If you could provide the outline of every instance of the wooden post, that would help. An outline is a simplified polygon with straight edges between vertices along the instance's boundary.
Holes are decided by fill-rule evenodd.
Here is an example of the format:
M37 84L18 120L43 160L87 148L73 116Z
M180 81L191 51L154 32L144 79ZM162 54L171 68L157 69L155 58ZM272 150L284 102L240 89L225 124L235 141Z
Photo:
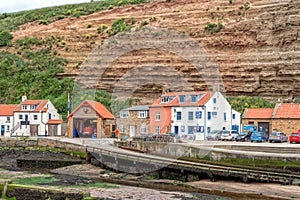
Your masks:
M73 138L73 117L70 117L69 120L69 138Z

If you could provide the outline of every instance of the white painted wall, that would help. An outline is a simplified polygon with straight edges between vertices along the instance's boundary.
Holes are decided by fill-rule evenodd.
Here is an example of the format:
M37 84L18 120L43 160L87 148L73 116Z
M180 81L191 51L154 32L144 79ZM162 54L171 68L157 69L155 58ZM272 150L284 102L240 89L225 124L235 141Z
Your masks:
M240 125L240 113L231 109L231 107L224 96L219 92L215 92L208 102L202 107L195 106L187 107L172 107L171 118L172 119L171 128L172 133L175 133L175 126L178 126L178 135L181 136L188 135L189 128L187 127L192 126L202 128L203 126L203 132L199 131L197 129L192 132L202 141L207 135L209 130L223 130L221 129L231 130L232 125ZM182 117L179 122L176 118L176 112L179 112L180 110ZM188 120L188 112L193 112L193 120ZM201 112L201 118L196 118L196 112ZM232 120L232 116L233 112L236 116L236 119ZM211 118L212 119L208 120L208 115L209 111L211 114ZM226 113L226 121L224 118L224 113ZM184 129L180 128L184 126ZM216 100L214 103L214 99Z
M12 129L13 125L13 116L0 116L0 138L1 136L1 126L4 125L4 131L5 131L3 136L5 137L9 137L11 132L10 130ZM8 122L7 117L11 118L10 119Z
M39 125L38 128L38 135L44 136L46 131L46 129L48 133L48 128L47 123L49 119L49 114L51 114L51 119L60 119L60 116L54 106L49 100L46 105L42 108L47 108L49 109L45 112L33 112L28 109L25 111L18 112L14 112L14 120L13 124L14 126L21 122L25 120L25 115L28 115L28 120L30 124L30 125L21 125L15 132L12 136L30 136L30 126L31 125ZM58 126L58 131L57 135L61 135L61 125ZM34 115L37 115L37 120L34 120ZM19 115L22 115L22 119L19 119Z

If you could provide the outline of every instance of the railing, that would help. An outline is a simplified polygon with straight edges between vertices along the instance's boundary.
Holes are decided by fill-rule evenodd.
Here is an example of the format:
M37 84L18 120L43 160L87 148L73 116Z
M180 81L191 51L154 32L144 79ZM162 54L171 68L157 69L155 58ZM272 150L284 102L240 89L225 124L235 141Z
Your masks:
M11 129L11 133L10 136L12 136L15 132L18 128L19 130L20 124L20 122L19 122Z

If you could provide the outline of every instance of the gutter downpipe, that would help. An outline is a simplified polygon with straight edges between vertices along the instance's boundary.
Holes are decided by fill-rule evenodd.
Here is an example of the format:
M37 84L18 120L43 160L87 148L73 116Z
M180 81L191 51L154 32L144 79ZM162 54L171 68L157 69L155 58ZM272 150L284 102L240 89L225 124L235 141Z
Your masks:
M205 105L203 106L204 110L204 141L205 139L207 134L206 131L207 133L206 122L206 106Z

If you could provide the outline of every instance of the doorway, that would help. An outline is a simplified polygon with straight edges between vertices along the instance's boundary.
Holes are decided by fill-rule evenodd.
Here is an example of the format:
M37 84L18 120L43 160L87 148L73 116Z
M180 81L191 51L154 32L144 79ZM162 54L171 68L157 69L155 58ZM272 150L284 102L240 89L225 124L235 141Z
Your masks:
M4 136L5 130L5 125L1 125L1 136Z
M135 127L136 126L132 125L130 127L130 137L134 137L135 135Z

